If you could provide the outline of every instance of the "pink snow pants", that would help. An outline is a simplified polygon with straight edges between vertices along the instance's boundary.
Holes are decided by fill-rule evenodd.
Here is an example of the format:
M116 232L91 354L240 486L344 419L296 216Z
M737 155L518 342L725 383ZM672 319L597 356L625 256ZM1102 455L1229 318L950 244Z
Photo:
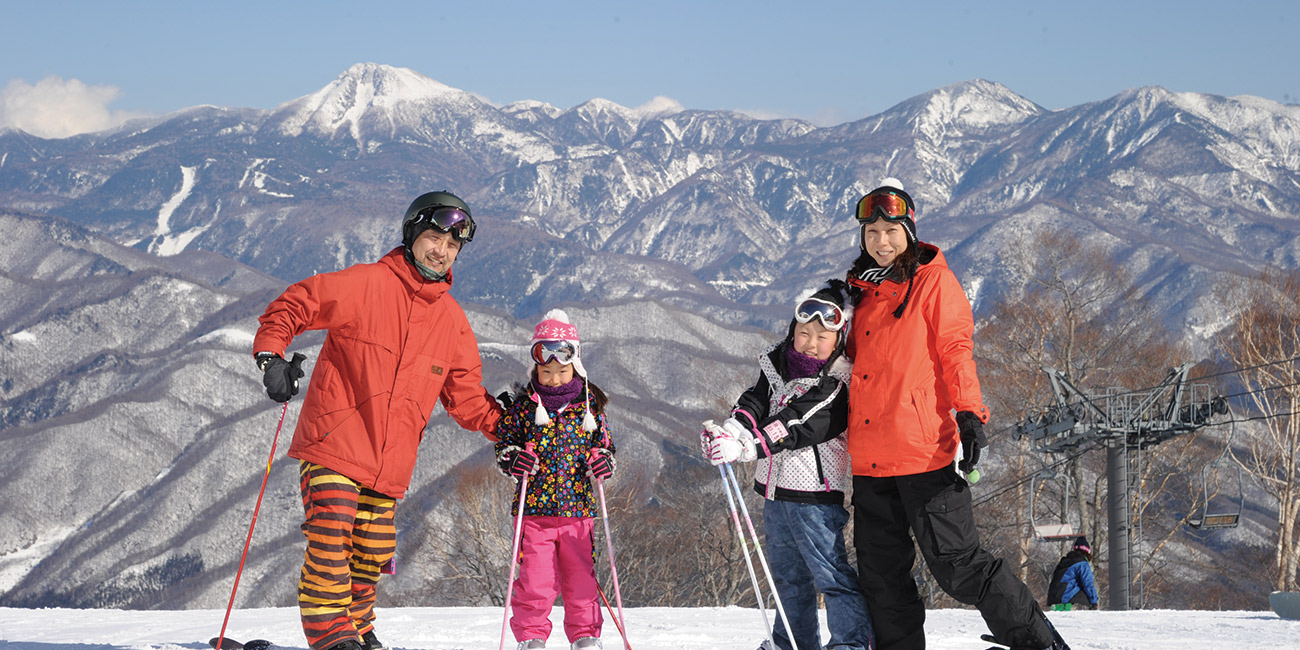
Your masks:
M565 633L570 643L581 637L600 637L602 622L598 588L593 561L593 518L542 516L523 516L520 549L520 572L514 584L511 602L513 614L509 623L517 641L548 639L552 628L549 616L557 595L563 596Z

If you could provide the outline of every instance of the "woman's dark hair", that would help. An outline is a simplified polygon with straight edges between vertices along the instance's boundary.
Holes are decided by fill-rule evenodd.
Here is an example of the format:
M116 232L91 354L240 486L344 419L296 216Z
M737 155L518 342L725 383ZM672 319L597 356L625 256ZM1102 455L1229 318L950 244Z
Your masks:
M908 241L908 247L894 260L894 279L900 282L911 278L919 265L918 245ZM875 260L867 251L862 251L848 271L846 279L858 278L865 271L872 268L879 268L879 264Z

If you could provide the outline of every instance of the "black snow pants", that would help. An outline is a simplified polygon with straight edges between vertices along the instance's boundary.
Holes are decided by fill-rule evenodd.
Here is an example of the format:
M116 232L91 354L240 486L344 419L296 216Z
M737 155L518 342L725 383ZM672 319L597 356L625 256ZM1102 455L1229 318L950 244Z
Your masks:
M1049 648L1054 638L1029 589L1017 578L1005 562L980 547L973 515L969 488L950 467L925 473L893 477L854 476L852 501L859 579L875 628L877 650L924 650L925 606L912 575L915 562L914 534L930 572L942 589L959 602L977 607L995 638L1017 648Z

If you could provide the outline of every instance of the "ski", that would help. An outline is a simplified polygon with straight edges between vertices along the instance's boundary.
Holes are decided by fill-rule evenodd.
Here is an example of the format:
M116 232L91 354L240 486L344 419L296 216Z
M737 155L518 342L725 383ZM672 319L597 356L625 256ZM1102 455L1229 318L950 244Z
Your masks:
M228 637L221 639L215 637L209 640L209 645L215 650L269 650L276 647L270 641L258 639L250 641L246 643L241 643ZM217 644L220 639L220 645Z

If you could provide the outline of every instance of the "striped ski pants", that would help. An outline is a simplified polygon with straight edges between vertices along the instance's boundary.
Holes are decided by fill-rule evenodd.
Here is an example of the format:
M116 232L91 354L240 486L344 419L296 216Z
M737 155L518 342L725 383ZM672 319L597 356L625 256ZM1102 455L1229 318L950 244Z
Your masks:
M325 650L342 641L359 640L359 636L373 629L375 589L382 567L393 559L396 550L395 501L327 468L303 461L300 466L301 490L305 513L302 529L307 538L307 546L298 589L298 600L304 632L311 650Z

